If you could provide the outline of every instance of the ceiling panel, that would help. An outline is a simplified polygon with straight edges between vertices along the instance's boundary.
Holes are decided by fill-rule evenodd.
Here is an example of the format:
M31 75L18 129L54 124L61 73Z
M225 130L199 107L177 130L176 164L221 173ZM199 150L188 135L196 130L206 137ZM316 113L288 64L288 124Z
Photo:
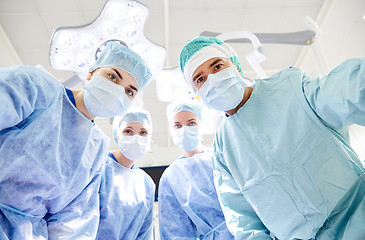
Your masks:
M9 38L13 43L14 47L20 49L29 48L27 49L37 48L39 49L48 46L49 40L47 32L44 23L42 19L39 15L35 13L31 13L21 14L22 13L2 14L0 16L0 23L4 29Z
M282 11L282 16L280 17L280 21L278 21L276 32L292 32L306 30L306 28L303 23L304 19L306 16L310 16L313 20L315 20L317 15L318 15L319 11L318 7L312 7L308 6L310 7L288 7L284 8L284 11Z
M271 8L284 7L287 1L288 0L246 0L246 4L245 7L250 8Z
M276 7L274 8L247 8L244 13L241 29L246 29L244 30L260 33L275 32L278 27L278 23L281 18L283 11L283 7Z
M36 12L37 10L36 5L35 5L33 0L10 0L12 1L1 0L0 3L0 14L8 14L15 13L20 14L32 12Z
M52 34L57 28L62 27L75 26L79 26L87 24L91 22L91 20L88 20L91 16L93 20L97 17L95 13L90 16L85 17L85 15L84 14L80 15L79 13L75 12L68 12L66 13L44 13L41 15L43 19L48 32ZM51 39L51 34L50 37Z

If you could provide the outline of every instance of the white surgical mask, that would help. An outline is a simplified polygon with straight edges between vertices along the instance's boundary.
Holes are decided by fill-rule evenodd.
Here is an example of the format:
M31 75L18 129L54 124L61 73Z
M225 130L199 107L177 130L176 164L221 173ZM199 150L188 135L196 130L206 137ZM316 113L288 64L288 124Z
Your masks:
M91 79L89 83L84 87L84 100L86 108L90 114L100 117L109 118L119 115L123 114L127 110L131 104L131 101L126 94L124 87L123 87L112 82L100 75L94 74Z
M192 151L198 148L201 143L201 136L200 131L198 126L185 126L185 125L179 129L173 130L172 135L174 143L180 148L188 152Z
M147 136L142 136L138 134L136 134L131 136L121 135L120 136L118 143L119 148L123 155L130 160L135 161L143 157L146 152L148 151L150 142L150 138Z
M209 74L207 79L198 91L199 96L207 106L220 111L227 111L233 109L238 106L242 99L243 99L245 86L246 86L238 71L236 67L232 66L222 70L214 74Z

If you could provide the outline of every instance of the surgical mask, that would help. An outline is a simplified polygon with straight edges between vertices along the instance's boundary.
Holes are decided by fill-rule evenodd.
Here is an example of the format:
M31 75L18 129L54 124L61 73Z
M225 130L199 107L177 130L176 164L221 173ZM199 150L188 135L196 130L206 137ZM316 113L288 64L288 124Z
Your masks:
M198 126L184 126L180 128L175 130L172 130L172 135L174 143L180 148L188 152L192 151L198 148L201 143L201 136L200 131Z
M125 89L121 86L114 83L110 81L104 77L94 73L89 83L84 88L84 100L86 108L90 114L100 117L109 118L119 115L123 114L127 110L131 104L131 101L125 93Z
M199 96L207 106L220 111L227 111L233 109L238 106L242 99L243 99L245 86L246 86L237 69L233 66L222 70L214 74L209 74L207 79L198 91Z
M118 146L123 155L130 160L135 161L143 157L146 152L147 152L149 148L150 138L147 136L142 136L138 134L136 134L131 136L121 135L118 142Z

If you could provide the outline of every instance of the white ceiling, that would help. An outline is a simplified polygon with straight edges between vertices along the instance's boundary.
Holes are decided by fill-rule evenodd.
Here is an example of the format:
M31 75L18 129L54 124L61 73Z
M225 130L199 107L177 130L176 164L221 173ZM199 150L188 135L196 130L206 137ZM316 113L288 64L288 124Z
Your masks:
M145 24L145 35L152 41L167 48L168 52L165 68L177 67L179 52L184 44L204 31L221 32L244 30L256 33L281 33L307 30L303 23L304 16L310 16L316 21L322 32L319 39L322 46L322 61L325 61L330 69L349 57L365 56L365 4L364 0L214 0L141 0L140 2L149 8L149 16ZM54 30L62 26L75 26L87 24L96 18L104 5L105 0L0 0L0 68L18 64L35 65L40 64L62 82L74 74L67 72L56 71L51 68L48 60L50 39ZM155 83L153 81L143 92L144 107L151 112L154 125L153 136L153 152L147 157L144 165L157 165L174 160L178 152L172 145L171 139L168 135L168 131L165 113L166 103L158 102L156 95ZM307 46L268 44L263 45L267 59L261 64L269 76L278 71L289 66L297 66L311 74L320 74L319 66L311 48ZM245 74L251 78L255 76L254 72L247 66L244 56L252 47L248 44L236 44L231 44L239 55L244 67ZM110 135L110 126L108 121L99 119L98 122L106 133ZM212 141L212 136L206 136L204 143L208 146Z

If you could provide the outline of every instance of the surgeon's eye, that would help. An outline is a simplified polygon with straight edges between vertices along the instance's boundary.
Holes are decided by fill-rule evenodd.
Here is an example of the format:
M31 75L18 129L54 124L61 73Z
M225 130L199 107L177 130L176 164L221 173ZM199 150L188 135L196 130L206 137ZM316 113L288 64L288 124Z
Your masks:
M141 136L148 136L148 132L146 131L142 131L138 134Z
M135 95L135 93L132 89L128 88L127 89L126 87L125 92L129 98L133 99Z
M216 71L221 69L223 66L223 64L222 63L218 63L218 64L214 66L214 70L216 70Z
M134 135L133 131L130 129L126 129L124 130L123 131L123 135L131 136Z
M188 126L193 126L197 125L197 123L193 121L192 122L188 122Z
M113 74L108 74L109 79L113 81L114 82L118 81L117 80L116 76Z
M175 124L174 127L174 129L178 129L182 127L182 125L180 124Z
M196 84L198 85L204 81L204 77L199 77L201 78L196 79Z

